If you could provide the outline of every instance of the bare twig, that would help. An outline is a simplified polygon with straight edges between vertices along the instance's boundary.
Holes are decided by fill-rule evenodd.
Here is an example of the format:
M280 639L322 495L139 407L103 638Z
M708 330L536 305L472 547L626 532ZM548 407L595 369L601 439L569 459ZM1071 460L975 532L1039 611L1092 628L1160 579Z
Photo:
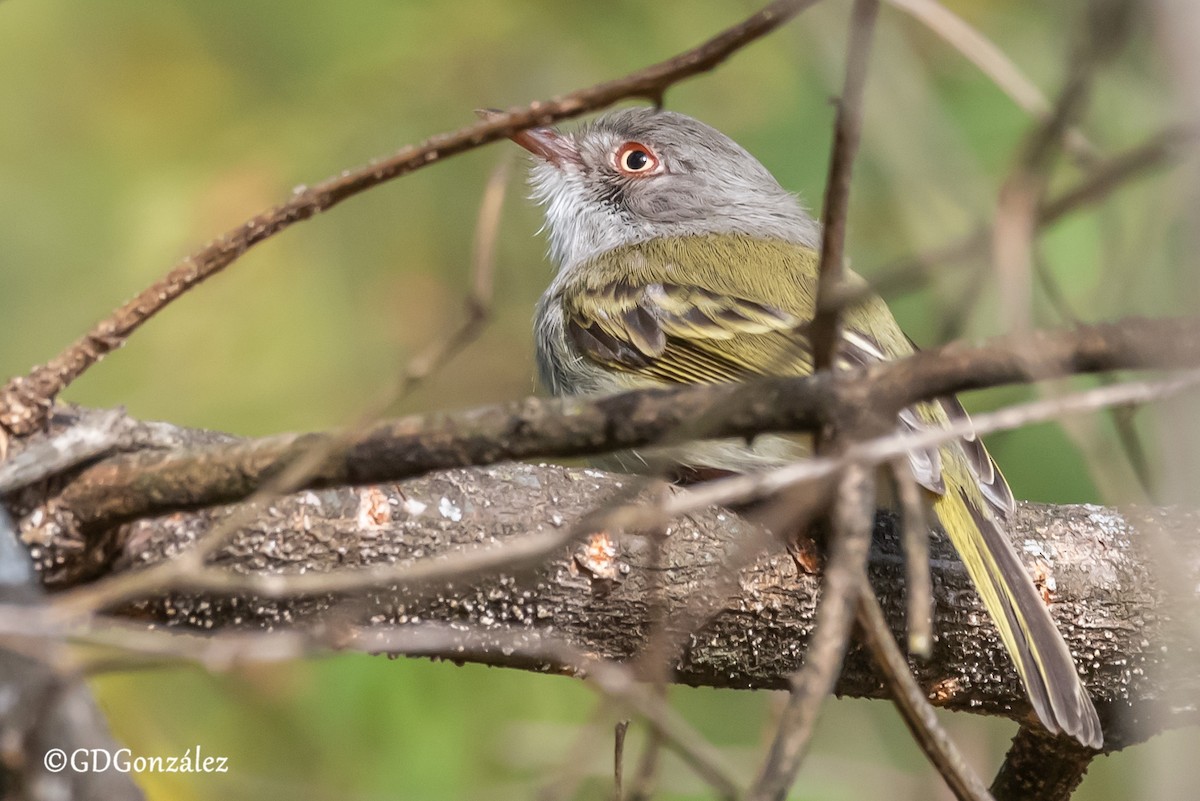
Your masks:
M1152 136L1143 143L1123 152L1100 164L1072 188L1045 203L1038 212L1039 226L1049 226L1068 214L1099 201L1130 180L1179 158L1181 154L1194 147L1197 133L1188 127L1170 127Z
M793 784L809 745L821 706L831 693L841 668L853 621L852 603L860 583L864 581L875 507L873 472L860 466L850 466L842 475L832 515L834 534L832 548L822 587L822 597L816 613L816 625L804 669L790 679L791 691L766 758L747 798L751 801L782 801Z
M1032 324L1032 253L1038 218L1056 156L1065 134L1079 117L1089 101L1094 78L1099 67L1114 56L1129 36L1126 16L1131 6L1130 0L1103 0L1083 6L1082 37L1071 53L1066 82L1050 112L1027 138L1019 163L1001 188L995 215L993 238L993 262L1000 277L1002 314L1009 330L1024 330Z
M9 381L0 391L0 429L21 436L41 426L56 395L111 351L121 346L134 331L175 299L222 270L256 244L359 193L433 163L509 136L516 131L598 110L625 98L644 97L659 100L668 88L684 79L713 69L737 51L765 35L812 5L818 0L776 0L759 11L689 51L625 76L495 115L449 133L438 134L417 145L408 146L389 157L298 191L287 202L261 213L209 243L185 259L162 278L108 316L51 361Z
M535 801L568 801L577 797L579 787L595 763L595 756L609 736L609 730L606 725L612 717L607 708L606 698L600 697L587 721L581 726L560 758L556 767L550 771L552 775L537 792Z
M337 626L323 632L276 631L213 637L182 635L117 621L111 625L88 621L77 627L73 635L93 641L121 642L127 650L151 657L197 661L213 669L225 669L238 663L289 660L331 649L422 656L452 655L456 658L479 661L491 655L519 656L556 671L581 676L605 697L648 724L722 799L737 799L739 791L734 771L726 765L724 757L658 696L641 685L627 668L585 653L562 640L541 633L522 630L480 629L431 623L402 626Z
M623 787L624 759L626 736L629 725L629 720L618 721L614 729L614 778L613 801L623 801L624 797Z
M382 651L410 655L457 653L466 658L474 652L497 652L508 649L583 676L609 699L643 720L663 737L665 743L717 793L718 797L732 801L740 797L739 784L722 754L702 737L661 698L638 682L637 678L624 667L583 653L564 642L525 631L511 633L492 631L480 632L464 631L457 627L426 625L421 627L356 628L343 644L372 652Z
M1119 445L1141 489L1143 498L1154 499L1155 494L1149 460L1134 421L1136 407L1121 406L1109 409L1109 417L1115 428ZM1061 320L1067 324L1077 325L1082 321L1071 307L1065 293L1044 259L1035 258L1035 274L1041 282L1044 293ZM1100 443L1094 441L1094 437L1084 436L1070 426L1063 426L1066 432L1085 453L1089 467L1103 475L1111 470L1106 459L1101 456ZM1100 377L1103 383L1113 383L1109 377ZM1037 391L1044 395L1045 390L1039 387Z
M833 144L822 215L822 236L815 310L809 329L809 338L814 356L814 369L819 371L831 367L834 363L840 326L840 305L828 302L837 296L843 287L845 270L844 257L852 167L861 137L863 100L871 40L878 11L878 0L856 0L853 8L845 74L842 93L837 105Z
M659 510L646 512L641 524L652 524L660 514L670 518L712 505L742 503L771 495L797 483L812 481L833 475L851 464L877 465L905 455L912 450L935 446L972 433L979 436L1059 418L1070 414L1094 411L1112 406L1161 400L1200 384L1200 371L1193 370L1170 379L1109 385L1029 402L949 423L945 427L910 433L898 433L850 444L840 455L814 458L782 467L715 480L673 498Z
M1000 279L1002 314L1006 330L1019 331L1028 330L1032 325L1032 247L1038 224L1038 210L1043 204L1054 156L1063 133L1081 112L1088 96L1092 74L1087 68L1075 71L1056 104L1053 112L1031 135L1019 165L1001 187L995 214L992 242L993 263Z
M1158 133L1138 145L1096 165L1086 176L1069 189L1044 204L1038 211L1037 224L1039 230L1052 226L1066 216L1103 200L1127 183L1175 160L1195 142L1195 132L1188 128L1172 127ZM879 276L872 281L871 290L886 296L915 287L925 282L936 266L963 261L983 255L994 238L992 227L985 224L960 239L918 255L902 259L872 270ZM858 302L862 296L862 290L849 290L837 299L844 306Z
M901 457L891 461L901 512L906 571L907 631L908 651L925 658L931 653L933 639L932 612L932 594L929 558L929 531L926 512L926 505L907 458Z
M653 794L658 774L662 744L662 738L655 731L650 731L647 736L644 748L638 763L636 773L628 794L628 801L647 801Z
M938 722L933 708L913 676L904 655L896 644L883 611L869 584L864 579L857 594L857 612L859 625L865 636L865 640L888 683L894 700L916 741L945 780L959 801L993 801L985 785L967 763L945 731Z

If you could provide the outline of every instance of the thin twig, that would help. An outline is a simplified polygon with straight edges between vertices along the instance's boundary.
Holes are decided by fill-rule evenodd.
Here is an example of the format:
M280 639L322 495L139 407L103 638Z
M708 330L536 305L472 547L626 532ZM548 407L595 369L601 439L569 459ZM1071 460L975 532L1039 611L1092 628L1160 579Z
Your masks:
M350 637L343 641L347 645L372 652L391 652L412 655L459 653L466 656L477 650L496 651L507 648L569 670L585 677L590 684L630 713L642 719L662 736L666 744L707 783L720 798L732 800L740 797L739 783L722 754L698 733L661 698L640 683L627 668L583 653L564 642L526 631L511 633L462 631L454 626L425 626L415 627L354 629Z
M587 721L580 726L563 754L557 761L557 765L549 771L552 775L543 784L536 794L536 801L569 801L577 796L580 785L595 764L595 756L609 736L607 725L612 716L607 708L606 698L600 697Z
M41 426L56 395L111 351L123 345L130 335L175 299L235 261L250 248L297 223L329 209L352 196L433 163L509 136L517 131L598 110L626 98L644 97L659 101L668 87L690 77L713 69L737 51L772 31L818 0L778 0L694 48L636 72L547 100L530 103L404 148L393 155L295 192L287 202L258 214L187 257L162 278L108 316L60 354L24 376L13 378L0 391L0 428L18 436L29 433Z
M1148 457L1134 422L1137 407L1122 406L1109 409L1109 417L1117 433L1118 443L1145 498L1155 499L1155 491ZM1041 283L1044 294L1061 320L1069 324L1077 325L1082 322L1072 307L1062 287L1043 258L1035 258L1035 274ZM1063 427L1088 457L1086 461L1093 470L1105 471L1107 462L1102 457L1097 443L1076 433L1069 427ZM1113 378L1101 376L1101 383L1113 383ZM1039 393L1046 392L1043 388L1037 387Z
M623 786L625 742L629 724L629 720L621 720L614 727L614 776L613 801L623 801L624 797Z
M1159 132L1138 145L1098 164L1075 185L1045 203L1038 211L1037 224L1039 230L1050 227L1071 213L1082 210L1103 200L1133 179L1140 177L1177 159L1196 139L1195 131L1184 127L1172 127ZM984 255L993 238L992 226L984 224L962 238L915 256L905 258L872 270L877 277L872 280L870 291L886 296L911 289L926 282L936 267L945 264L964 261ZM836 300L845 307L859 302L864 294L862 290L847 290Z
M1128 39L1127 15L1131 6L1130 0L1104 0L1082 6L1082 38L1073 49L1069 58L1067 79L1050 112L1028 135L1018 165L1002 186L995 214L993 241L993 264L1000 277L1002 316L1008 330L1026 330L1032 324L1032 254L1039 210L1043 206L1052 169L1065 134L1086 109L1097 70L1118 52Z
M658 732L651 730L647 735L645 743L628 796L628 801L647 801L653 794L659 770L662 739Z
M1023 331L1032 328L1032 248L1038 225L1038 209L1043 206L1054 157L1063 133L1082 111L1089 93L1092 71L1082 68L1075 71L1061 94L1052 114L1030 135L1023 155L1018 166L1001 187L994 218L992 242L992 260L999 277L1002 319L1006 330Z
M959 801L993 801L985 785L968 764L937 720L935 712L911 672L904 655L896 643L883 612L868 582L864 578L857 594L857 618L866 642L888 683L895 703L918 744L944 779Z
M663 739L722 798L732 800L739 796L738 781L722 755L659 697L642 686L628 668L590 656L561 640L528 630L476 629L459 625L415 624L404 626L335 626L323 632L275 631L207 637L146 628L139 624L91 617L72 627L69 633L73 640L113 644L148 657L195 661L214 671L249 662L288 661L329 649L430 656L453 654L465 659L493 653L520 654L556 670L584 677L590 686L651 726ZM26 621L31 635L36 636L37 627Z
M840 306L828 301L838 295L844 282L845 266L845 247L852 168L861 137L863 115L862 110L871 40L879 8L878 0L856 0L853 8L844 82L835 120L833 144L822 215L822 236L815 310L809 329L809 340L814 353L814 370L827 369L833 365L840 332Z
M890 461L901 510L906 573L906 626L909 652L927 658L932 651L933 631L932 615L933 611L929 545L929 530L926 512L926 505L908 459L903 457Z
M749 801L782 801L793 784L809 745L820 709L831 693L841 668L852 628L854 596L865 574L875 510L873 471L858 465L847 467L841 478L832 516L833 544L822 587L814 632L807 651L805 667L791 679L791 690L767 756L747 797Z

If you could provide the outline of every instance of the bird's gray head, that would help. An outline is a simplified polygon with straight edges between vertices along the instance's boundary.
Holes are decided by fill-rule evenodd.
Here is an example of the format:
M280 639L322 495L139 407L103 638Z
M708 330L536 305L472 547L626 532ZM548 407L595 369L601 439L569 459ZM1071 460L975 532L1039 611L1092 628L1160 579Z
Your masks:
M536 156L531 178L535 199L545 206L551 256L560 268L572 266L612 248L658 237L719 233L739 233L816 245L819 227L798 203L751 154L721 132L684 114L648 108L632 108L610 113L569 134L545 127L514 134L513 139Z

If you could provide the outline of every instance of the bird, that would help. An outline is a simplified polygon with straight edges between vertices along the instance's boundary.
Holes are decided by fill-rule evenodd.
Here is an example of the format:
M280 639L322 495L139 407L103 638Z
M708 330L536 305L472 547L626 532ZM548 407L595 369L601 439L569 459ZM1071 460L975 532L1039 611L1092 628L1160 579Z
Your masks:
M813 372L814 357L804 329L814 315L822 227L753 155L719 130L684 114L653 107L630 107L605 114L570 132L544 126L516 132L509 137L533 155L530 179L533 200L543 207L551 261L558 268L535 309L534 326L538 373L551 394L594 396L647 387L740 382L763 376L803 376ZM970 434L938 446L914 449L907 459L938 524L953 544L1000 635L1036 715L1046 729L1098 750L1104 741L1097 712L1046 605L1003 530L1015 502L1009 486L980 440ZM781 465L803 457L809 448L801 437L773 435L746 440L695 441L616 455L617 463L632 471L652 455L701 474L739 473ZM916 350L885 304L858 276L848 273L861 299L844 309L834 368L864 366L908 356ZM921 431L964 419L967 414L955 398L942 398L905 408L897 417L898 431Z

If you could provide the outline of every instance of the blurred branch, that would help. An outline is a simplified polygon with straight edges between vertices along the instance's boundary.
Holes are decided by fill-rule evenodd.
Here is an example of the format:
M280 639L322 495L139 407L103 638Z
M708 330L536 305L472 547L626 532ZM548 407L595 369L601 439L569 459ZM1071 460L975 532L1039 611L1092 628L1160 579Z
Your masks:
M135 801L144 797L129 775L110 766L96 771L65 769L67 756L79 749L103 749L112 755L119 749L88 689L79 677L56 670L64 657L54 629L46 627L34 639L0 638L0 698L4 706L0 721L0 793L6 799L29 801ZM44 594L32 565L9 516L0 507L0 603L17 615L34 617L43 610ZM56 772L53 758L46 755L54 748L64 756Z
M393 398L403 398L435 371L442 368L464 348L476 340L484 329L491 315L495 266L495 251L503 202L511 167L511 159L507 153L490 175L484 190L473 239L471 284L464 306L464 314L457 326L444 338L434 341L408 363Z
M713 69L733 54L818 2L814 0L776 0L759 11L694 48L626 76L504 112L451 132L435 135L417 145L405 147L393 155L295 192L287 202L261 213L219 237L187 257L162 278L108 316L52 360L0 387L0 440L5 431L18 436L30 434L44 424L55 397L94 364L119 347L150 318L193 287L223 270L256 244L355 195L433 163L509 136L517 131L598 110L625 98L642 97L659 102L668 88L685 79Z
M1145 142L1100 162L1077 183L1061 194L1045 202L1038 211L1037 226L1039 230L1053 225L1066 216L1101 201L1131 181L1180 158L1182 154L1195 145L1197 134L1193 129L1181 126L1166 129L1148 138ZM927 280L933 269L943 264L965 260L985 254L993 238L993 228L985 223L962 238L915 256L902 259L875 269L870 291L886 296L919 285ZM859 293L851 293L838 299L843 305L856 302Z
M804 667L787 678L790 691L787 703L781 712L775 736L748 798L752 801L767 801L785 798L794 783L815 731L819 711L834 689L849 644L854 618L854 601L863 582L870 548L876 501L874 471L863 466L847 468L840 478L834 503L829 514L833 534L829 561L822 581L820 598L813 616L813 631L804 652Z
M1039 226L1049 226L1068 214L1107 197L1113 191L1131 179L1178 158L1189 147L1194 148L1197 137L1195 130L1183 126L1168 128L1150 137L1142 144L1118 154L1099 164L1082 180L1071 189L1044 204L1039 211L1038 222Z
M1039 210L1044 204L1051 173L1065 134L1082 114L1089 100L1097 63L1089 55L1094 48L1078 47L1071 64L1067 81L1052 108L1027 136L1017 164L1001 186L994 215L992 239L992 261L1000 283L1001 316L1005 330L1020 331L1032 327L1032 250L1038 227Z
M709 437L750 436L767 431L814 430L839 410L858 409L890 420L895 411L917 401L966 390L1079 373L1142 368L1186 368L1200 365L1200 321L1185 318L1162 320L1130 319L1114 323L993 340L981 346L951 345L862 371L841 371L800 378L767 379L743 385L693 386L632 392L598 399L532 399L463 412L408 417L372 425L309 472L303 486L314 487L396 480L443 468L536 457L571 457L659 443L662 432L685 424L718 403L728 410L706 433ZM154 451L114 456L84 470L56 499L55 511L65 527L95 532L141 516L241 500L335 434L304 434L217 443L171 452Z
M889 4L907 13L956 49L982 72L1021 109L1041 121L1047 120L1051 114L1051 104L1042 92L998 46L952 11L936 0L888 0ZM1082 163L1092 163L1097 157L1095 148L1077 127L1068 127L1064 133L1064 145Z

